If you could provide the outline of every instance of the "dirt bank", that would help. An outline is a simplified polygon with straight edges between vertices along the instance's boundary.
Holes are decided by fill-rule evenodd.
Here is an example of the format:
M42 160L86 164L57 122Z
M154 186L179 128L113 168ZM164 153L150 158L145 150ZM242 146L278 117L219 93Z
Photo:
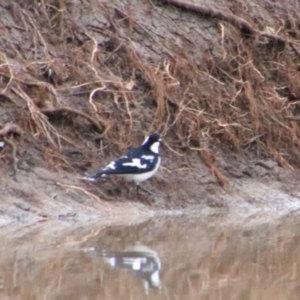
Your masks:
M300 208L299 187L299 150L300 48L299 44L300 26L299 4L297 0L282 1L239 1L234 4L229 1L199 1L195 4L187 1L114 1L114 3L97 1L17 1L10 3L0 0L1 21L0 26L0 77L0 137L1 185L0 224L18 221L33 222L52 219L71 220L87 220L121 214L140 215L160 211L210 207L241 211L269 210L278 214ZM142 193L134 194L124 187L122 182L107 180L94 184L82 182L82 175L88 170L104 166L112 159L143 140L144 136L151 132L159 132L164 138L162 149L162 167L156 177L145 183L145 187L155 193L151 198Z

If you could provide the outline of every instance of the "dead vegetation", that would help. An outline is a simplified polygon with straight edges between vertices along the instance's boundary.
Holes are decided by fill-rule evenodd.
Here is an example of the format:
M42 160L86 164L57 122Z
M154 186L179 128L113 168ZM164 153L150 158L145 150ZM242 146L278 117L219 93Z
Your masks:
M13 156L17 156L17 148L31 143L41 151L41 155L57 166L81 172L105 155L114 155L137 143L149 132L158 131L163 135L170 156L179 157L195 150L223 185L227 180L215 163L215 151L234 151L257 157L270 157L286 168L299 165L299 143L300 66L300 9L298 1L264 1L238 2L234 7L227 1L217 4L198 4L181 1L120 1L116 4L94 0L66 1L49 0L8 2L0 0L0 9L5 18L1 20L0 67L1 107L0 124L12 122L25 133L9 139L15 147ZM75 149L84 154L83 165L75 165L63 155L65 149ZM5 160L12 152L3 150L1 159ZM1 136L11 135L10 130Z

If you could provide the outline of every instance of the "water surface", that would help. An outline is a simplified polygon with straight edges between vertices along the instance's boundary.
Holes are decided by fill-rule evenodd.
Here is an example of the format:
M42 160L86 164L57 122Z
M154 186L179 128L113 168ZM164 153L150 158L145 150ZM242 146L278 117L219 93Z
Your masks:
M50 230L50 224L1 235L0 278L0 299L83 299L205 299L216 300L225 299L258 300L267 299L274 300L299 299L300 291L299 277L300 273L300 217L296 215L283 218L271 223L261 217L259 223L253 219L240 220L220 214L210 216L157 218L137 225L121 226L95 225L83 226L69 225L63 232Z

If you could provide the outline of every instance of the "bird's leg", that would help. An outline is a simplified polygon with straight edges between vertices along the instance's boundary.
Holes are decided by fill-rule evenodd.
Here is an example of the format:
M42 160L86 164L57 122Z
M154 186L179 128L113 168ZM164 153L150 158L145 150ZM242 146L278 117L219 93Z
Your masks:
M134 190L136 192L138 188L134 181L130 182L132 183L129 188L129 193L131 194Z
M149 195L152 196L153 194L153 193L140 186L139 184L136 184L136 189L140 189L145 192Z
M150 199L153 195L153 193L140 186L139 184L136 184L136 188L139 189L140 189L146 193L151 197L148 198L147 196L145 200L147 204L147 205L151 205L151 203Z
M139 189L140 189L146 193L150 196L153 196L153 193L140 186L139 183L138 183L134 181L132 181L132 185L129 191L130 194L134 189L136 193L138 190Z

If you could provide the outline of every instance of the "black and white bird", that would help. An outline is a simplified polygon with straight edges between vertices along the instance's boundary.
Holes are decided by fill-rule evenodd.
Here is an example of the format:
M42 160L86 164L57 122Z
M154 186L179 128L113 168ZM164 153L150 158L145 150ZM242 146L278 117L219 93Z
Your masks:
M160 143L162 139L157 133L152 134L145 139L141 146L134 148L130 150L124 155L118 159L109 163L106 167L100 170L93 173L88 174L82 179L90 181L94 181L99 178L104 177L108 175L118 175L124 178L125 180L134 182L138 186L140 182L144 181L152 177L157 171L159 167L161 162L161 158L159 152Z
M158 254L153 250L146 246L142 245L138 245L128 248L124 251L103 251L99 254L105 259L106 262L110 264L112 268L115 268L127 270L129 274L142 280L145 290L146 294L150 293L149 292L149 288L160 288L160 279L161 263Z

